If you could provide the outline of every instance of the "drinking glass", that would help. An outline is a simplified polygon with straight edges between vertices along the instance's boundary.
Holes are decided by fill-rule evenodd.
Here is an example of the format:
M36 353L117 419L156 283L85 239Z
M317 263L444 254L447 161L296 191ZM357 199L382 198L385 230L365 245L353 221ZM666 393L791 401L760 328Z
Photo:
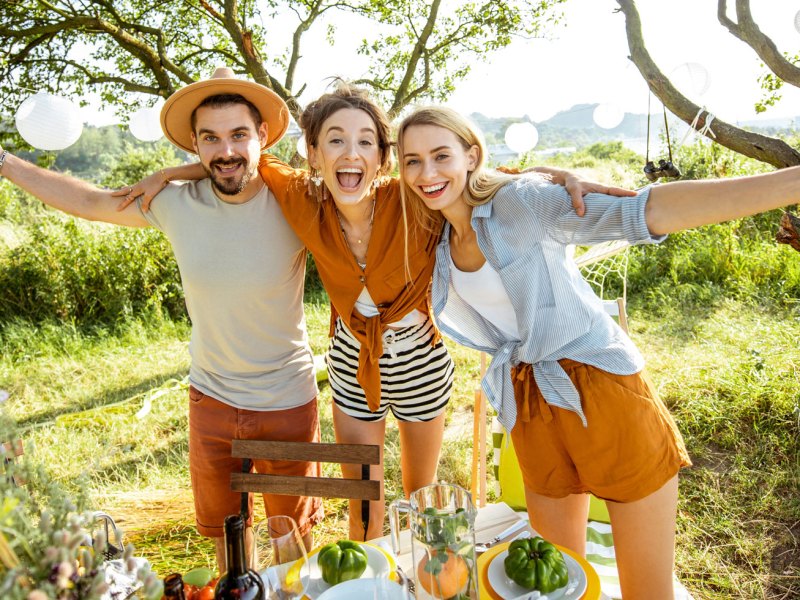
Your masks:
M257 525L254 530L253 557L252 566L262 577L266 585L268 597L277 600L294 600L302 598L309 581L310 571L306 549L296 523L291 517L282 515L268 517Z

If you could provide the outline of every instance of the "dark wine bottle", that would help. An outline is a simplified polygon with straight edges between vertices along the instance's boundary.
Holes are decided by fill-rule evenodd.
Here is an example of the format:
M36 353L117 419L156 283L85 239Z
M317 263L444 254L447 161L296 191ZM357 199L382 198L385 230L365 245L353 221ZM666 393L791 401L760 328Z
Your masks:
M224 525L227 571L219 580L215 589L215 600L266 600L265 588L261 577L254 571L248 568L245 553L245 524L241 515L233 515L226 517Z
M164 598L168 600L186 600L183 578L179 573L175 573L167 576L164 580Z

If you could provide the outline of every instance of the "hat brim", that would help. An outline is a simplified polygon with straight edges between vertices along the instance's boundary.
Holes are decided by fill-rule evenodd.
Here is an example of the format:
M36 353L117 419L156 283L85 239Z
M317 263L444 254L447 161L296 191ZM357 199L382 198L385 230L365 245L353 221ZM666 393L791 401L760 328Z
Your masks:
M191 114L207 97L224 94L238 94L245 98L257 108L267 126L267 139L264 149L271 147L283 137L289 127L289 113L287 105L276 93L262 85L249 81L226 77L200 81L184 87L172 94L166 101L161 111L160 119L163 133L172 143L188 152L196 154L192 138Z

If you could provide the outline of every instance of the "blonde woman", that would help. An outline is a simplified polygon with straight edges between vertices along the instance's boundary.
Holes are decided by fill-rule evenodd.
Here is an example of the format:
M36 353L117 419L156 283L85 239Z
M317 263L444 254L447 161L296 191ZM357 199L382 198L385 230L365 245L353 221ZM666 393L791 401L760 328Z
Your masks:
M433 231L441 231L432 288L433 311L442 332L462 344L494 355L482 384L504 427L509 430L520 461L531 523L545 538L584 554L589 492L608 500L623 598L671 599L679 469L691 465L681 435L644 374L642 356L625 333L611 319L564 250L567 243L588 244L623 238L633 243L657 243L671 232L757 213L800 201L800 166L765 175L725 180L676 182L645 188L634 198L624 200L599 193L585 196L586 216L577 217L563 188L538 178L510 176L484 170L486 152L479 135L466 119L448 108L433 107L416 110L401 123L398 134L398 153L404 196L412 212Z

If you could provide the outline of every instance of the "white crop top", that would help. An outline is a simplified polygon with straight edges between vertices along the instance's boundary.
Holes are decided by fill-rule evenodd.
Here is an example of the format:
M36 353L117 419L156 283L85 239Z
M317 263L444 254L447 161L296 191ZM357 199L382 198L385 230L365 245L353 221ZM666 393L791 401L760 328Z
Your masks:
M358 312L365 317L370 317L378 315L378 310L366 287L364 287L355 303L355 307ZM393 322L385 325L398 329L409 327L423 323L427 317L421 311L414 309L398 321Z

